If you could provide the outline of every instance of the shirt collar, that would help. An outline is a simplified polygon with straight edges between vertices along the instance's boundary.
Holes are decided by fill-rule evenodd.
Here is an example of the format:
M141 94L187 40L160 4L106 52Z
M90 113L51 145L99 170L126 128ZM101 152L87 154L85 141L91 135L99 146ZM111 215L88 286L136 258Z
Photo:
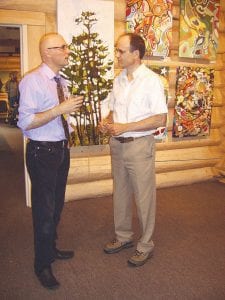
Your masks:
M41 68L43 72L49 79L53 79L55 77L60 77L60 75L54 73L52 70L47 64L43 63L41 64Z
M141 75L145 67L144 63L143 63L139 65L137 69L133 72L133 77L134 79L140 75L140 73ZM126 77L127 79L127 71L125 68L122 72L122 77Z
M139 76L139 73L140 75L143 71L145 67L143 63L141 64L140 65L133 73L133 78L135 78Z

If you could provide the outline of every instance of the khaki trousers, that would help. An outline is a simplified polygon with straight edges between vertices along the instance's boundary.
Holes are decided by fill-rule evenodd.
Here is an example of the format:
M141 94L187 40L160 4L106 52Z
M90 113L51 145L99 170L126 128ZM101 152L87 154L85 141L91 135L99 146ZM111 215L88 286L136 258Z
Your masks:
M140 227L141 235L137 245L137 251L150 252L154 246L152 238L155 222L156 200L155 166L155 143L153 135L144 137L138 138L128 143L121 143L113 137L110 140L110 144L112 164L113 186L114 223L116 236L119 241L127 241L132 240L133 235L132 226L132 211L133 195L135 200Z

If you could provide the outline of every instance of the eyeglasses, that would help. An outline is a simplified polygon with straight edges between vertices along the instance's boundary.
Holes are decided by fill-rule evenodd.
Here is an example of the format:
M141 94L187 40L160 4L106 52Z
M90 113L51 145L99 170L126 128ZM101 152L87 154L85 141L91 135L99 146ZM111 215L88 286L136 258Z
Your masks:
M124 50L117 48L115 48L115 53L117 54L118 52L121 56L122 55L129 51L130 50Z
M56 49L64 51L69 49L69 46L65 44L61 46L50 47L46 49Z

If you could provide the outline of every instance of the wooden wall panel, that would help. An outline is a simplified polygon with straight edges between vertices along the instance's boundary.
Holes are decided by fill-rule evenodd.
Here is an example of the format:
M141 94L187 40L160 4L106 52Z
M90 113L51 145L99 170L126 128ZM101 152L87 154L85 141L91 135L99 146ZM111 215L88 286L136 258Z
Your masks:
M40 26L45 26L45 13L40 12L22 11L13 10L13 9L8 10L4 10L0 9L0 20L1 24L7 23L6 24L26 25L28 24L37 26L42 25Z
M225 53L225 36L223 32L221 32L219 36L219 44L218 48L217 53Z
M211 167L208 167L204 168L199 168L195 169L183 170L171 172L161 173L156 175L156 179L157 185L158 188L162 188L172 186L184 185L204 181L210 180L214 177L215 173Z
M117 21L121 21L124 22L126 18L126 2L124 1L118 0L114 0L114 6L115 22Z
M219 32L222 33L223 32L224 34L225 30L225 11L220 11L219 27Z
M190 184L203 181L211 180L215 175L211 167L205 167L207 168L201 167L203 168L185 170L185 171L182 170L171 172L156 174L156 180L157 188L163 188L173 186L183 185ZM83 199L94 198L110 195L112 194L113 186L112 179L106 179L102 180L98 180L89 182L84 182L67 185L66 192L66 200L71 201Z
M31 70L40 64L41 60L39 50L39 41L42 35L45 34L45 26L38 26L28 25L27 29L28 41L28 64L29 70ZM33 38L35 35L35 39Z
M224 12L225 10L225 1L221 0L220 1L220 7L222 12Z
M117 41L118 37L124 33L125 33L125 23L122 21L115 21L114 38L115 42Z
M72 184L68 184L66 188L66 196L65 194L66 201L72 201L76 200L92 198L101 197L109 195L113 194L112 193L113 184L112 179L106 179L104 180L99 180Z
M5 9L11 10L13 9L17 11L25 10L33 12L39 12L52 13L56 11L56 1L58 0L37 0L33 1L29 0L1 0L0 3L0 8Z
M46 14L46 33L49 32L55 32L57 31L56 20L56 14Z
M190 147L190 144L189 147L185 147L182 149L170 149L165 151L162 147L156 151L156 172L158 173L192 169L200 168L205 167L212 167L217 165L221 161L222 154L217 145L213 146L208 145L204 145L201 147ZM71 184L92 181L107 179L111 178L111 159L110 155L104 155L104 160L102 156L95 156L90 158L86 157L82 158L72 159L71 164L68 183Z

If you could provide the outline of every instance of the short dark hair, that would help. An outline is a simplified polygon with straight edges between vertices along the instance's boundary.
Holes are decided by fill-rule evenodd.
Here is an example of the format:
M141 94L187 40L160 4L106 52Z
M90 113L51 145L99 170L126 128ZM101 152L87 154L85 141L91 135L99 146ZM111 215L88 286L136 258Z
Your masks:
M144 57L146 49L145 44L145 42L143 38L139 35L135 33L127 33L122 36L128 36L130 40L130 51L132 52L136 50L140 51L139 52L139 56L141 60Z

